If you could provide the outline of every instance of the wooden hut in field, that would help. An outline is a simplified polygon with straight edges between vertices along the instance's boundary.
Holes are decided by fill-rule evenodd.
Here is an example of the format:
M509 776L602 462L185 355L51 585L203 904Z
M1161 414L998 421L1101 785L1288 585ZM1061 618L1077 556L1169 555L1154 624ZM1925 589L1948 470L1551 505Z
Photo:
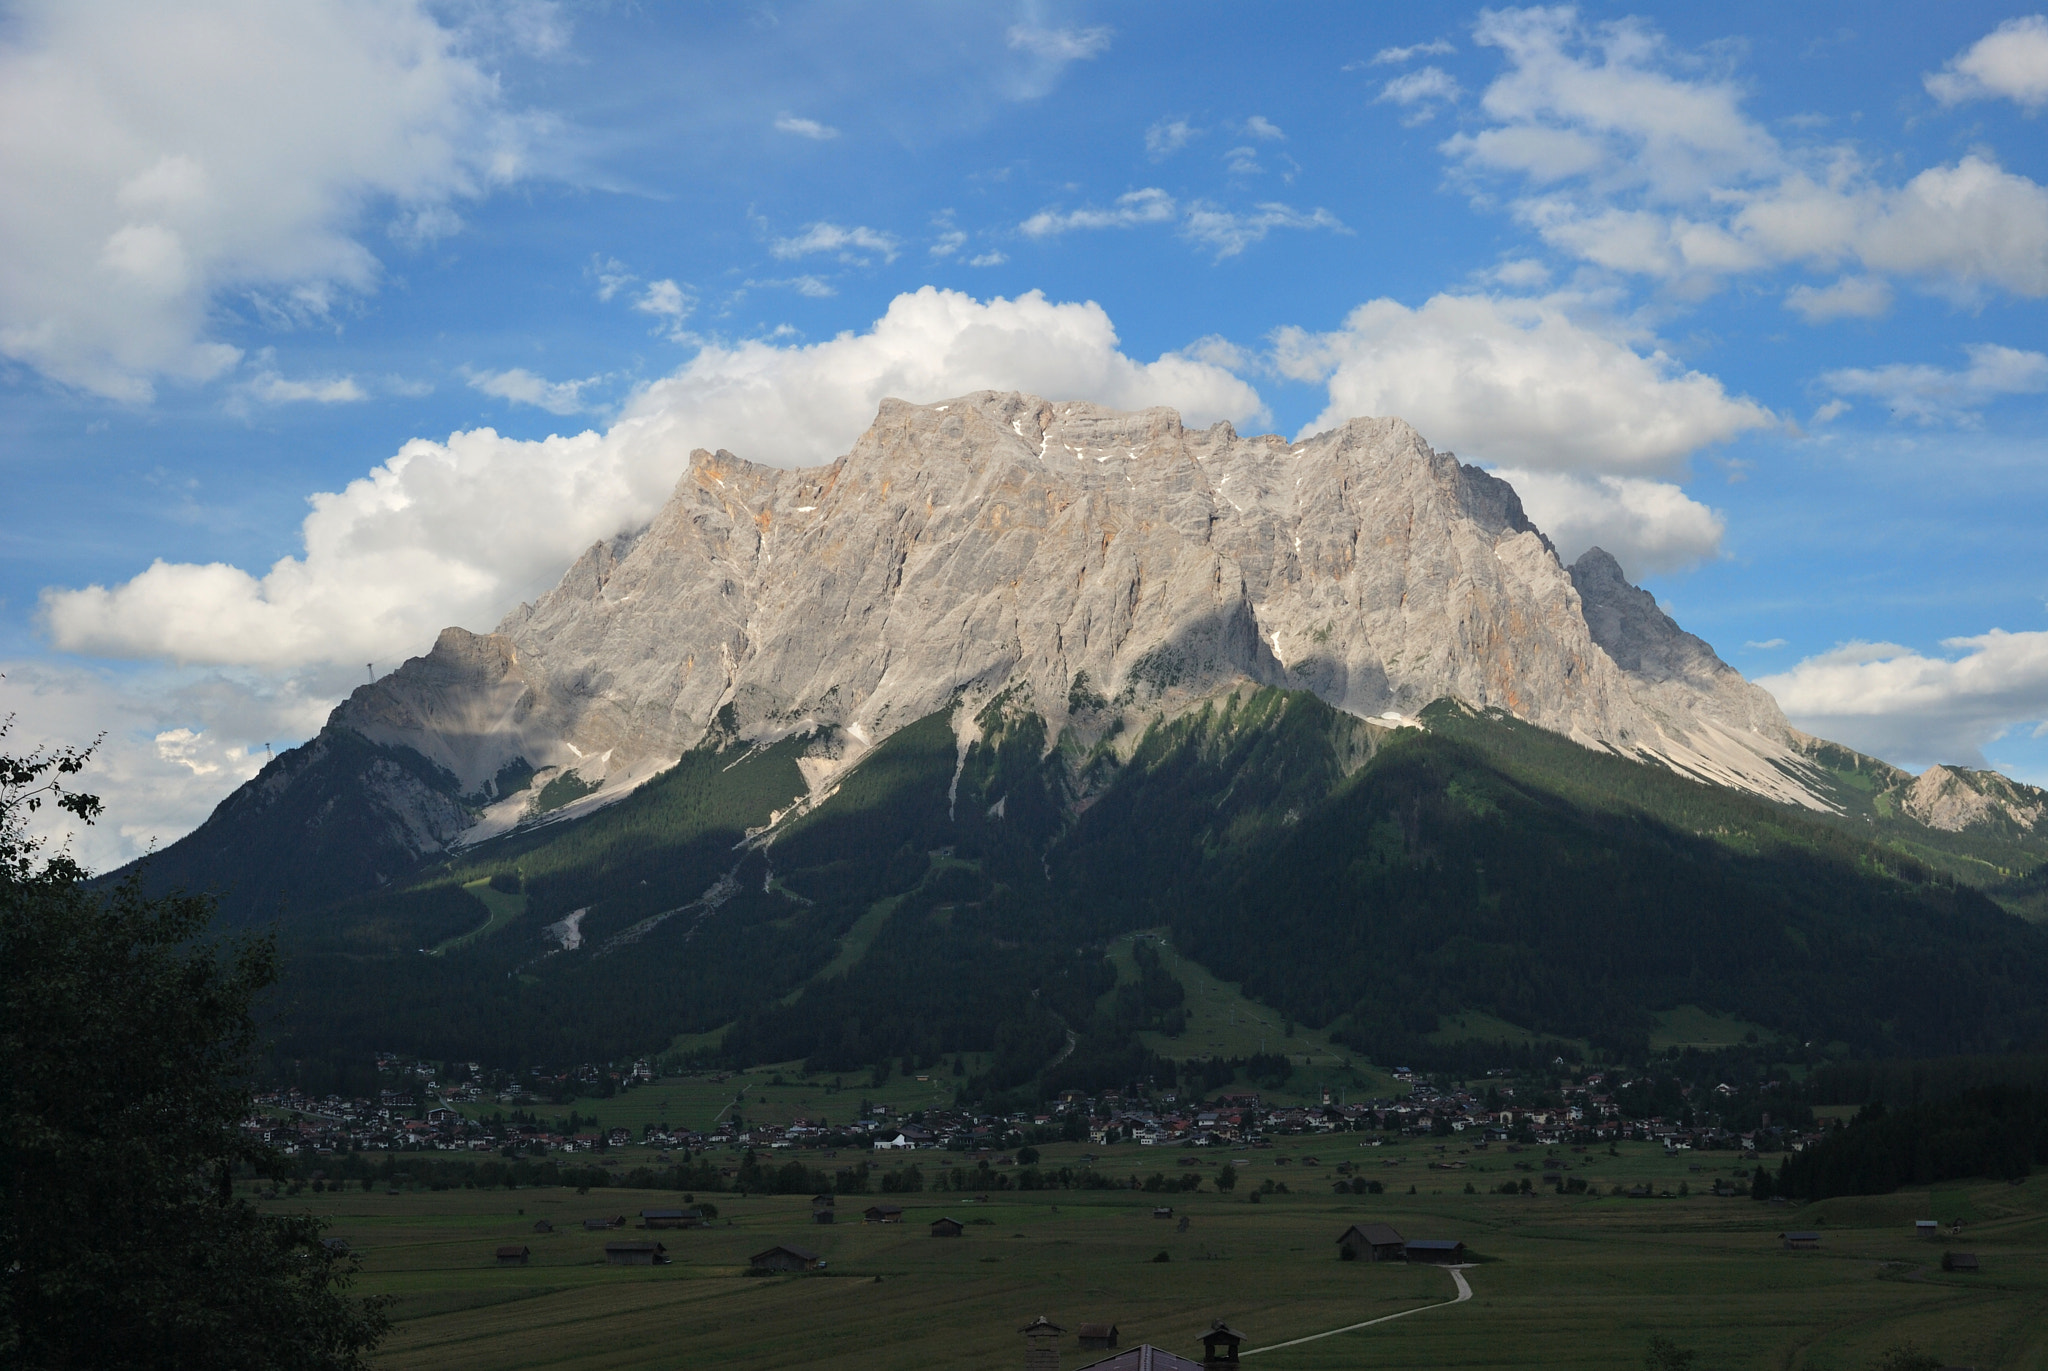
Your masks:
M821 1255L806 1249L786 1244L779 1244L749 1258L750 1267L758 1271L775 1271L790 1272L820 1269L825 1263Z
M664 1245L655 1241L625 1241L608 1243L604 1246L607 1264L627 1266L650 1266L670 1263Z
M1381 1223L1351 1225L1337 1239L1341 1260L1399 1261L1404 1259L1405 1240L1392 1226Z

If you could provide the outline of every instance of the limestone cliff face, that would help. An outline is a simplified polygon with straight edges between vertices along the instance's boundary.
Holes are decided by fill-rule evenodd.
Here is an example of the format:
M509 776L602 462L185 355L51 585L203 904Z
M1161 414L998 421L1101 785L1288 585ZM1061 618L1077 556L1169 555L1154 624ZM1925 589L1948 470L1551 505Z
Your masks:
M1594 746L1659 757L1703 777L1810 804L1777 706L1671 621L1598 550L1565 569L1507 484L1434 450L1402 420L1361 418L1302 442L1238 435L1226 424L1191 432L1166 408L1127 413L1013 393L982 392L931 406L888 401L849 455L826 467L786 471L700 450L649 528L588 550L554 590L483 637L451 628L430 653L350 698L334 721L379 743L412 745L476 792L513 758L605 782L593 804L643 779L698 742L720 714L749 737L831 724L858 750L951 701L1021 685L1058 734L1074 698L1104 697L1112 710L1151 718L1242 680L1305 689L1356 715L1408 715L1442 695L1506 711Z
M1900 809L1932 828L1956 833L1979 828L2008 826L2021 832L2033 833L2048 821L2048 792L2012 780L1996 772L1937 765L1929 768L1901 790Z

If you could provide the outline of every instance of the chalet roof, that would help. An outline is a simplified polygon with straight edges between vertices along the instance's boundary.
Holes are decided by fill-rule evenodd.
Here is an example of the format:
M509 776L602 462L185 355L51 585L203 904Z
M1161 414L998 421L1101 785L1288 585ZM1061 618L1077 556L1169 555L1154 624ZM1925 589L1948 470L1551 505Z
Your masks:
M790 1244L778 1244L754 1255L748 1260L758 1262L779 1252L785 1253L807 1262L821 1260L821 1254Z
M1391 1226L1383 1223L1353 1224L1336 1240L1341 1243L1356 1233L1364 1243L1373 1246L1400 1245L1406 1240Z
M651 1241L622 1241L605 1244L606 1253L628 1253L645 1252L662 1253L666 1250L662 1243Z
M644 1219L665 1219L702 1218L702 1210L695 1208L683 1209L643 1209L639 1214Z
M1804 1241L1813 1242L1819 1242L1821 1235L1816 1231L1789 1231L1779 1234L1781 1240L1792 1242Z
M1462 1242L1457 1240L1408 1240L1405 1244L1406 1248L1424 1251L1454 1251L1463 1246Z
M1112 1322L1091 1322L1079 1324L1076 1330L1078 1336L1082 1338L1115 1338L1118 1332L1117 1326Z
M1076 1371L1202 1371L1202 1363L1166 1351L1149 1344L1140 1344L1097 1361L1085 1364Z
M522 1245L504 1245L496 1248L496 1256L500 1258L517 1257L524 1257L530 1255L530 1249Z

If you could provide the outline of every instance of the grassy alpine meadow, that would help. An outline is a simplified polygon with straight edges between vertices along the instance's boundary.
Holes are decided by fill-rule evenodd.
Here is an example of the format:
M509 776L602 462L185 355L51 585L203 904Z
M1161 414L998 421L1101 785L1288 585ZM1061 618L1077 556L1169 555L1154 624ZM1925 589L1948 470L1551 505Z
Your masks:
M1412 1309L1394 1321L1252 1356L1257 1371L1374 1366L1638 1368L1653 1335L1697 1352L1696 1370L1861 1371L1907 1340L1955 1366L2048 1369L2048 1176L1783 1207L1701 1193L1742 1168L1730 1154L1675 1154L1642 1143L1593 1153L1472 1151L1415 1139L1369 1147L1342 1133L1246 1151L1064 1145L1045 1149L1044 1166L1073 1165L1086 1152L1108 1176L1202 1175L1197 1193L1003 1190L839 1197L834 1225L813 1224L808 1196L705 1195L719 1215L706 1230L641 1232L638 1210L681 1203L676 1193L618 1188L343 1192L310 1197L363 1260L362 1290L396 1296L395 1327L379 1358L389 1368L805 1367L1001 1367L1022 1365L1020 1328L1041 1313L1068 1328L1061 1364L1073 1371L1103 1354L1081 1352L1071 1331L1082 1321L1116 1321L1125 1347L1146 1341L1196 1358L1210 1319L1224 1317L1257 1349ZM1442 1268L1339 1260L1335 1239L1350 1223L1389 1222L1408 1238L1459 1238L1472 1250L1466 1303ZM781 1242L812 1249L827 1260L822 1272L748 1277L748 1256ZM672 1265L625 1269L604 1264L605 1242L646 1237L665 1243ZM1540 1173L1568 1164L1597 1194L1559 1195L1540 1188ZM1381 1195L1331 1193L1341 1162L1385 1185ZM902 1224L863 1224L860 1211L877 1201L903 1205ZM1537 1171L1536 1194L1501 1195L1498 1184L1524 1176L1517 1162ZM1979 1274L1943 1273L1947 1250L1977 1253ZM928 1177L970 1160L923 1152L914 1158ZM1817 1231L1818 1251L1785 1251L1779 1232ZM507 1243L531 1249L527 1265L499 1266L494 1252ZM944 1215L966 1225L960 1238L931 1237L930 1222ZM1234 1193L1213 1189L1225 1160L1240 1173ZM1943 1225L1940 1239L1917 1239L1913 1222L1930 1217ZM621 1216L626 1228L586 1232L583 1219ZM1613 1187L1649 1186L1651 1199L1609 1194Z

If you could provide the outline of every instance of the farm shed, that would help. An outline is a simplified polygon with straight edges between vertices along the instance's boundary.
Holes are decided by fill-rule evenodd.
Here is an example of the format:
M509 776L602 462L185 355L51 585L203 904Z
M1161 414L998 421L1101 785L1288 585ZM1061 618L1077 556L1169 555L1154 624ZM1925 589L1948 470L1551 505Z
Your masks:
M1785 1250L1817 1250L1820 1245L1820 1234L1812 1231L1790 1231L1779 1234Z
M605 1246L606 1260L609 1264L631 1266L647 1266L668 1264L669 1259L662 1243L651 1241L608 1242Z
M1975 1273L1981 1271L1977 1254L1964 1252L1945 1252L1942 1261L1942 1270L1952 1272L1964 1272Z
M702 1210L694 1208L678 1209L643 1209L640 1213L643 1227L649 1229L684 1229L701 1227L704 1223Z
M1373 1261L1395 1261L1403 1259L1405 1242L1401 1235L1390 1225L1374 1223L1348 1227L1338 1239L1341 1260L1354 1260L1364 1258Z
M1116 1352L1101 1360L1084 1364L1078 1371L1202 1371L1204 1363L1174 1354L1150 1344L1141 1344L1135 1347Z
M1120 1335L1117 1327L1113 1322L1090 1322L1079 1325L1077 1330L1079 1347L1084 1350L1115 1349Z
M1211 1330L1202 1337L1205 1353L1203 1361L1204 1366L1225 1366L1236 1367L1239 1363L1239 1346L1244 1340L1245 1334L1230 1328L1222 1319L1212 1321Z
M495 1257L498 1265L527 1265L530 1255L530 1249L522 1245L503 1245L496 1249Z
M961 1237L964 1231L964 1224L949 1217L942 1217L930 1223L931 1236L936 1238L947 1237Z
M820 1269L825 1263L821 1255L806 1249L786 1244L779 1244L749 1258L750 1265L754 1270L777 1271L800 1271Z
M1410 1240L1404 1244L1404 1257L1406 1261L1445 1264L1462 1263L1466 1257L1465 1244L1456 1240Z

